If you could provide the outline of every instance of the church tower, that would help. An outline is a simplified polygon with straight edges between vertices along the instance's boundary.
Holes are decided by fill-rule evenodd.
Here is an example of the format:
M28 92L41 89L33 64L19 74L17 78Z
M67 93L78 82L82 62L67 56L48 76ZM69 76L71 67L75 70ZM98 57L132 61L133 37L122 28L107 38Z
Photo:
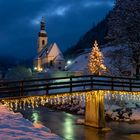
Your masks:
M38 53L40 53L43 48L47 45L48 41L47 32L46 34L45 28L45 24L43 16L40 24L40 31L38 35Z
M48 69L55 70L64 70L65 65L65 61L61 52L58 47L56 43L50 43L52 44L48 45L48 38L47 34L45 30L45 23L43 17L40 23L40 31L38 35L38 42L37 55L34 60L34 70L37 72L44 72L48 70Z

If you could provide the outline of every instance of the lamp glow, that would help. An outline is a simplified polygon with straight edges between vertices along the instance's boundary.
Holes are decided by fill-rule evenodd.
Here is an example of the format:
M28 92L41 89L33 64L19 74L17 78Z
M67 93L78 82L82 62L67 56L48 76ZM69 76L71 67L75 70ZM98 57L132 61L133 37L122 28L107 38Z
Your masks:
M67 64L70 65L71 63L70 59L69 61L68 59Z

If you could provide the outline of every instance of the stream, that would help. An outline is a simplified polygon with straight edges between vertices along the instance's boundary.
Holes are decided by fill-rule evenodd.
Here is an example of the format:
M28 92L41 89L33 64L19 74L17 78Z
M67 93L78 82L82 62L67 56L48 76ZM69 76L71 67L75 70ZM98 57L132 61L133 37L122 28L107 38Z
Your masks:
M106 132L87 126L83 125L77 125L76 122L77 119L82 119L85 117L83 116L70 114L65 112L59 111L54 111L45 107L40 106L40 107L34 109L30 108L28 108L24 110L19 110L23 115L23 117L29 120L34 123L35 122L40 122L45 126L51 129L51 132L56 134L58 135L65 140L140 140L140 123L134 123L136 124L121 122L106 122L106 127L108 127L112 129L112 131Z

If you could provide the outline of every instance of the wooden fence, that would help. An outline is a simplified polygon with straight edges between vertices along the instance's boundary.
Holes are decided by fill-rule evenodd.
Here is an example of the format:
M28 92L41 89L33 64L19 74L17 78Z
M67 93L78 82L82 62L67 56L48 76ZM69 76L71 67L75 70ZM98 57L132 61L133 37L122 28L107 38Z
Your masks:
M79 76L63 77L47 79L33 79L29 80L13 81L1 81L0 84L0 98L9 97L17 97L41 95L50 94L69 93L80 91L100 90L112 90L131 91L140 91L140 79L121 77L101 76L91 75L87 75L85 76Z

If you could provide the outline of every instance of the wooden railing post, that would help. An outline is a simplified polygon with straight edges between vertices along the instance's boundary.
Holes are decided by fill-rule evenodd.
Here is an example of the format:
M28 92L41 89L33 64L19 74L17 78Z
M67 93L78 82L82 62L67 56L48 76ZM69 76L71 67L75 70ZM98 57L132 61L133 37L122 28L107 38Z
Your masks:
M132 81L133 80L129 79L129 90L132 91Z
M23 96L23 81L20 81L20 96Z
M113 84L114 79L115 78L111 77L111 89L113 92L114 88L114 82Z
M70 77L70 93L72 93L72 77Z
M91 89L93 89L93 76L91 74L90 79L91 85Z
M122 89L125 90L125 86L123 82L125 82L125 80L123 79L121 80L122 84Z
M46 81L46 95L49 94L49 88L48 81Z

